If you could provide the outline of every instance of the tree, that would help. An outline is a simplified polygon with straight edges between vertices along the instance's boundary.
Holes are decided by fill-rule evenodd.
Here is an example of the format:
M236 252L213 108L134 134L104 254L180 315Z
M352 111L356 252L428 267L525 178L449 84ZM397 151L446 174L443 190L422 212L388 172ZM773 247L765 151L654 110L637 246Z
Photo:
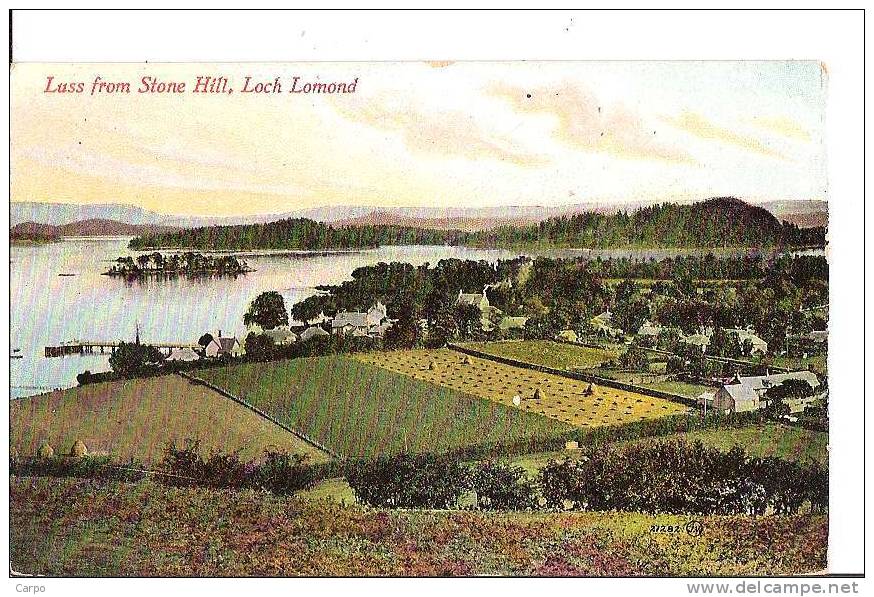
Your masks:
M211 344L215 340L211 333L207 332L200 337L197 343L204 349Z
M650 317L649 306L647 300L641 297L636 297L626 300L617 302L614 308L612 316L612 322L614 326L619 328L629 334L636 333L639 328Z
M122 376L129 377L143 374L155 369L164 357L156 347L141 344L121 342L109 358L109 363L113 371Z
M269 291L262 293L255 298L250 305L248 310L244 315L243 323L247 326L255 324L266 330L273 329L281 325L288 325L289 320L283 297L277 291Z
M419 344L421 333L417 315L411 306L403 302L400 308L399 307L397 320L386 332L383 340L385 348L412 348Z
M261 334L249 333L245 339L244 344L246 356L255 360L268 360L271 356L274 350L274 342L272 338L265 334Z
M458 323L452 308L448 306L443 306L438 308L431 323L429 324L426 344L430 348L439 348L444 346L449 342L456 340L459 334Z
M743 349L738 339L738 334L735 332L729 332L720 327L716 327L713 332L708 349L708 353L717 356L736 358L742 356Z
M645 351L636 344L632 344L628 348L626 352L619 357L619 364L624 369L639 371L648 371L649 367L649 362Z
M464 304L458 305L454 308L454 314L459 332L460 339L469 339L482 329L482 315L480 310L477 306L471 305Z

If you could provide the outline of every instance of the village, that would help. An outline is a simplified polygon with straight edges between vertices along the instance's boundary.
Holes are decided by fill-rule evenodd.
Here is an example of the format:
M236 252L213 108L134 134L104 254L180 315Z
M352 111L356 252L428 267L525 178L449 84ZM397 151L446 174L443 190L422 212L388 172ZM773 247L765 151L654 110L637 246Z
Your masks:
M607 309L588 320L588 337L572 329L560 330L549 340L573 346L599 349L606 345L624 347L626 351L641 349L649 353L651 357L632 369L613 362L615 370L600 368L593 371L596 380L607 384L617 380L632 381L629 385L646 392L646 386L635 386L634 381L643 382L648 379L667 380L688 376L690 362L695 356L722 365L722 372L733 370L731 375L698 375L694 381L709 388L693 397L696 407L703 414L712 411L727 413L755 411L768 408L779 393L773 388L792 386L790 394L780 398L782 417L793 422L809 406L820 404L827 399L827 388L817 374L808 369L794 370L763 363L762 358L768 354L768 344L750 328L727 328L718 331L731 337L742 350L736 358L709 355L708 350L715 333L714 327L702 327L688 335L680 329L644 321L637 330L629 334L615 325L611 311ZM315 339L351 339L361 342L357 349L382 350L385 335L398 320L389 317L387 306L378 300L365 310L340 311L328 317L323 311L308 321L294 321L267 328L250 321L243 336L205 333L195 344L168 350L163 363L193 363L212 360L243 359L247 353L247 337L260 338L281 355L282 349L307 343ZM500 337L504 343L526 344L524 332L529 316L507 315L489 302L487 284L480 293L459 289L453 304L454 308L474 308L479 315L478 330L488 338ZM685 359L677 372L653 371L650 361L661 357L684 358L679 354L659 348L658 339L673 335L679 341ZM827 345L827 331L812 331L798 338L820 348ZM423 318L417 321L423 338L428 338L428 320Z

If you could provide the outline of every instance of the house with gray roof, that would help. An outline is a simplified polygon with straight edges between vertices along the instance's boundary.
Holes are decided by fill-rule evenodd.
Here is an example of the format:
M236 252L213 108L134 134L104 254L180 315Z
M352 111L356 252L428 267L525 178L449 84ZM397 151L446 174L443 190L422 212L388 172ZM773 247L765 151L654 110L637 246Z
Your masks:
M744 412L757 410L768 405L767 390L781 384L787 380L802 380L807 382L813 390L819 389L821 384L816 374L810 371L796 371L794 372L757 376L743 377L736 375L730 383L722 385L715 395L713 402L713 409L730 412ZM791 412L798 412L804 409L811 401L819 397L815 395L809 398L788 401Z
M322 336L330 336L330 334L320 326L314 325L305 329L300 335L300 341L306 341L312 338Z
M367 313L355 312L349 312L343 311L336 314L331 323L332 333L342 335L351 335L355 330L362 331L366 335L370 327L368 320Z
M285 326L279 327L269 330L264 331L263 334L271 338L276 345L289 345L297 341L297 335Z

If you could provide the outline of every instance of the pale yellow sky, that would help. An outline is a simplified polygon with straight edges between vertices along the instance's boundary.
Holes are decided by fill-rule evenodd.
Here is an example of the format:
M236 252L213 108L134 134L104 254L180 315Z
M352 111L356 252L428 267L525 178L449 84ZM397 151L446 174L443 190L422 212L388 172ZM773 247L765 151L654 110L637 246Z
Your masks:
M819 65L812 62L550 62L464 63L151 64L15 64L12 73L11 153L13 201L132 204L167 214L230 215L282 212L324 205L431 206L556 205L590 201L683 200L729 194L750 200L827 199L824 129L825 80ZM305 81L358 81L355 94L289 94L293 75ZM184 94L137 94L143 75L187 84ZM197 76L226 76L233 94L190 93ZM257 81L282 80L281 94L242 94L245 76ZM96 76L105 81L130 82L131 94L90 93ZM61 83L83 83L83 93L45 93L49 76L53 90Z

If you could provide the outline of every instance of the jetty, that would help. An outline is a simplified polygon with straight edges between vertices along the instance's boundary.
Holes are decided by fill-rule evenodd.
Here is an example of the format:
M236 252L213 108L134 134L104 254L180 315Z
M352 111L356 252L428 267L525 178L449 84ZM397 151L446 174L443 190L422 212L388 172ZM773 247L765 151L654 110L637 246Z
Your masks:
M60 357L77 355L110 354L116 350L122 341L82 340L74 340L69 342L65 342L59 345L51 346L46 346L44 350L45 357ZM182 348L186 348L197 349L202 348L196 343L179 343L167 342L151 343L144 343L159 349L163 353L169 354L174 350Z

